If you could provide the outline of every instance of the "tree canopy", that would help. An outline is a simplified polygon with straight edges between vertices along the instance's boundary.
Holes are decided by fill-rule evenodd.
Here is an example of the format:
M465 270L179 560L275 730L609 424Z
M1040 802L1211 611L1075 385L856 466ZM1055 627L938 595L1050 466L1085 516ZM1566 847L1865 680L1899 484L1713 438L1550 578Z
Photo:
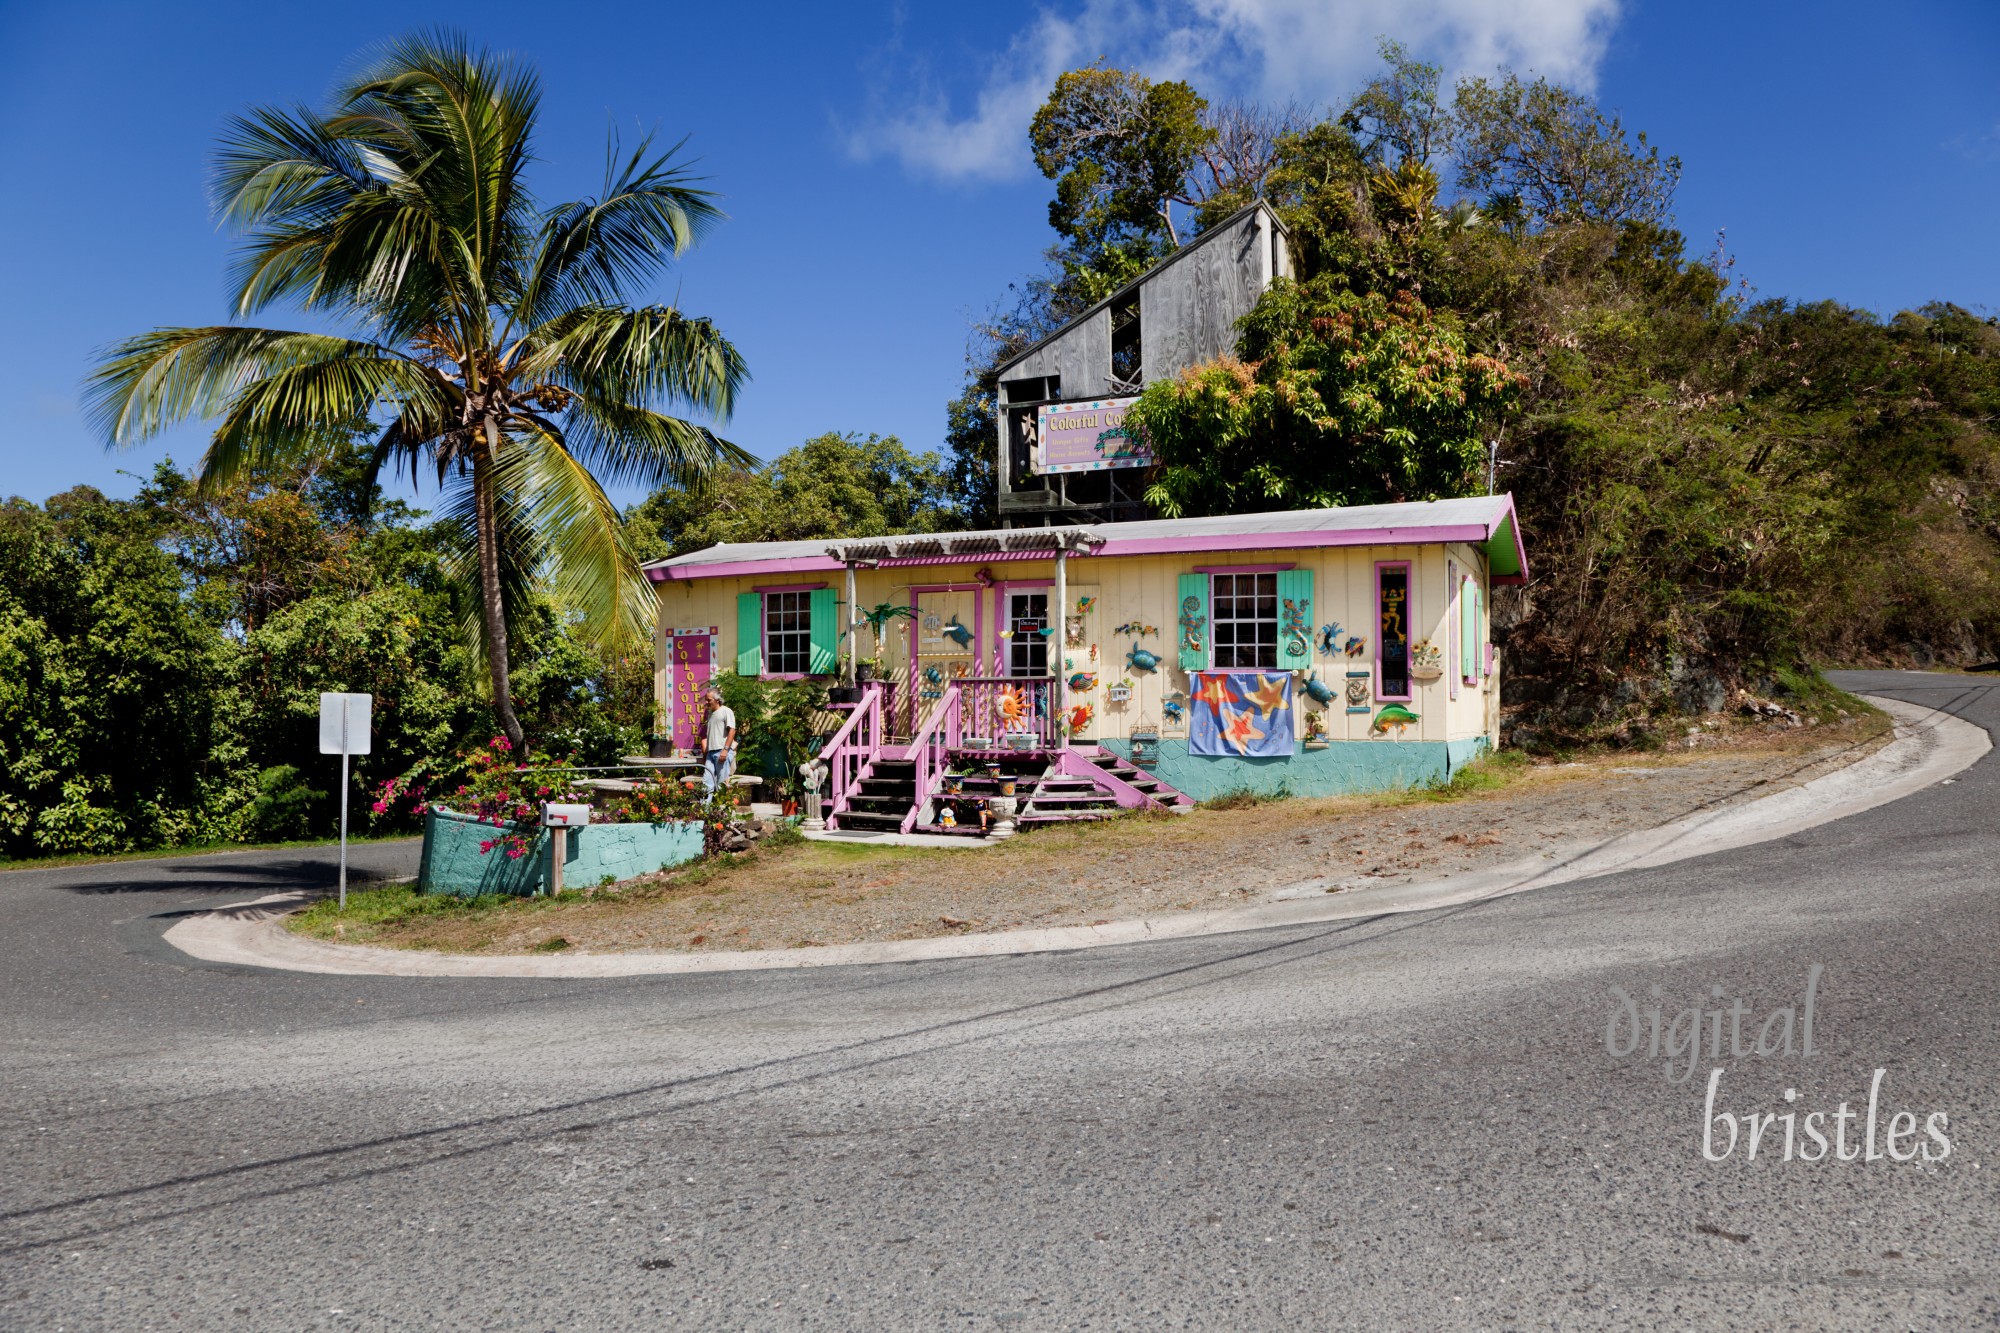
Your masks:
M678 410L726 420L747 376L739 354L711 323L668 306L630 304L628 295L670 267L720 215L713 196L649 136L625 152L613 141L597 196L544 205L529 188L542 89L532 68L443 31L401 39L337 90L325 110L262 108L232 121L216 157L215 209L245 240L231 274L239 316L289 304L344 323L347 335L233 326L158 329L115 347L91 382L92 411L112 446L128 446L189 415L220 418L199 474L205 489L313 458L325 449L329 430L358 419L385 422L370 463L430 475L443 492L444 540L454 573L478 591L464 602L467 638L484 660L498 722L517 748L524 738L512 705L508 642L542 586L578 612L583 632L603 644L647 636L652 600L602 481L685 482L748 457Z

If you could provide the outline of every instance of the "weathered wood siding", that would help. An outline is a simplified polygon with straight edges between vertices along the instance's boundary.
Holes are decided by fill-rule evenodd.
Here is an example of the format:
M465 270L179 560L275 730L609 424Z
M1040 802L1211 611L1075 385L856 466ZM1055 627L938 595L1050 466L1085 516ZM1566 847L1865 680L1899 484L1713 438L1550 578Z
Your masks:
M1251 309L1271 281L1273 235L1260 211L1227 227L1215 229L1140 283L1141 357L1146 382L1172 377L1235 348L1237 320Z
M1092 397L1105 393L1111 361L1111 317L1108 309L1100 309L1077 326L1006 370L1004 378L1010 380L1060 375L1062 397L1071 399Z

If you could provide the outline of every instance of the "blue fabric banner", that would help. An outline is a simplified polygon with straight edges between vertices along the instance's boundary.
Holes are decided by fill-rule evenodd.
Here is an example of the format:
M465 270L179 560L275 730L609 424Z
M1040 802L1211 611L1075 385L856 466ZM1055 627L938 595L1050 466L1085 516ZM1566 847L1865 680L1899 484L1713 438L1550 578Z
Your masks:
M1196 672L1196 690L1190 717L1189 744L1191 754L1246 757L1290 757L1294 754L1293 677L1289 672L1230 671Z

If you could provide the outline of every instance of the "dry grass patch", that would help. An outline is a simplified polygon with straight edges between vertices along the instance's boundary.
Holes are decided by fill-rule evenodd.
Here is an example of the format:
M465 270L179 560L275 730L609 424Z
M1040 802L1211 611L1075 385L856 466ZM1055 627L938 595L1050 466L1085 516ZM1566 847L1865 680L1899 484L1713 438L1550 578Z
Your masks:
M1258 901L1285 886L1321 885L1329 892L1363 891L1371 885L1454 874L1671 820L1716 804L1753 797L1838 767L1888 739L1887 719L1872 713L1830 725L1794 728L1726 724L1705 729L1695 750L1614 752L1539 763L1504 755L1468 769L1442 788L1372 796L1224 802L1183 815L1154 814L1040 829L996 845L958 849L909 849L799 840L635 879L609 889L545 899L441 901L393 889L353 895L345 918L323 904L302 915L294 928L347 942L477 952L771 949L1091 923Z

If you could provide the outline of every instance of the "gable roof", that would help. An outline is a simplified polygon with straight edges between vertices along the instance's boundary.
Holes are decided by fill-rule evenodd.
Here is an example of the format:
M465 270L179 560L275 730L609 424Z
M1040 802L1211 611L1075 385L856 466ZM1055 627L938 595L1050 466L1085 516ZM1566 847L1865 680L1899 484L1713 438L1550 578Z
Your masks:
M1261 210L1266 215L1279 235L1290 236L1289 230L1266 200L1259 198L1191 238L1189 242L1151 265L1132 280L1078 314L1052 332L1019 351L1000 366L996 373L1003 378L1008 370L1062 338L1088 321L1101 311L1122 300L1158 274L1224 236L1240 221Z
M1511 494L1421 502L1129 522L1095 525L756 543L724 543L644 566L646 574L656 582L842 570L849 561L871 565L910 566L1051 558L1059 548L1078 555L1109 556L1371 545L1402 545L1462 542L1483 546L1495 584L1525 584L1529 571Z

